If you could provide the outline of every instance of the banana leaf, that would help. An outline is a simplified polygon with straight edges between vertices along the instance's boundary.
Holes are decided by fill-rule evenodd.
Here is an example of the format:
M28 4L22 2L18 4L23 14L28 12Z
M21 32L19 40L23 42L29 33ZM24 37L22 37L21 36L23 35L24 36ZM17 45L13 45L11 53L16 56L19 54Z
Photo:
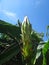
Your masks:
M15 25L10 24L4 21L0 20L0 33L4 33L9 35L18 40L20 39L20 35L21 31L20 27L19 27Z
M20 40L20 35L21 31L20 27L19 27L15 25L13 25L4 21L0 20L0 33L3 33L8 35L11 36L12 39L13 37L16 43L14 43L9 47L8 48L3 50L0 54L0 65L1 65L11 59L11 58L19 53L20 49L18 41Z

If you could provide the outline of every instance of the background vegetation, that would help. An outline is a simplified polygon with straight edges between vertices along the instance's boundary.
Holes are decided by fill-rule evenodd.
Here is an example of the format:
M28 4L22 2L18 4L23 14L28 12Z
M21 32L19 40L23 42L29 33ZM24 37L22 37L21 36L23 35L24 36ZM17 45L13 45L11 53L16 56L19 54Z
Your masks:
M37 33L34 29L33 31L32 26L29 21L27 17L25 17L23 22L21 24L19 20L18 19L18 24L17 25L13 25L4 21L0 20L0 65L49 65L49 26L47 26L47 33L46 33L48 40L46 42L43 40L44 34L42 33Z

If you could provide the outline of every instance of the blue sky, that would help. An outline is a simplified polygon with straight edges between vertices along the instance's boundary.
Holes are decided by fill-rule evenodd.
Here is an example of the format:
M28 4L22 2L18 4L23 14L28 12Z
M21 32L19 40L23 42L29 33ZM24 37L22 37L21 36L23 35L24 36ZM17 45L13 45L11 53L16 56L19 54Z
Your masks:
M29 19L32 25L33 29L34 29L38 32L44 32L45 33L44 40L46 41L47 40L46 35L46 28L48 24L49 26L49 0L0 0L0 19L4 20L13 24L16 24L18 19L20 19L20 21L23 21L24 17L24 16L28 16Z

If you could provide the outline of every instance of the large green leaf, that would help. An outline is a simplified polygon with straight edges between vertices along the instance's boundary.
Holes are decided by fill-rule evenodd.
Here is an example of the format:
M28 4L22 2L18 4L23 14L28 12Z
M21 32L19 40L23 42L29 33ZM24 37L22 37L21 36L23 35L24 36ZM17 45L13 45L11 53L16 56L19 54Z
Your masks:
M15 43L11 45L11 46L0 53L0 65L11 59L11 58L19 53L20 49L19 45Z
M47 43L46 41L46 45L45 43L42 53L43 51L43 65L47 65L46 62L46 54L49 48L49 40Z
M10 38L14 38L15 42L15 43L11 45L11 46L4 50L0 53L0 65L11 59L12 57L18 54L20 50L19 43L21 30L20 27L10 24L4 21L0 20L0 33L3 33L8 35L12 37Z
M42 41L42 43L41 41L37 47L37 50L36 55L34 60L34 64L36 65L40 65L38 64L42 65L43 55L42 54L42 50L44 46L45 43Z
M18 40L20 39L20 35L21 31L20 27L10 24L1 20L0 21L0 33L5 33L13 37Z

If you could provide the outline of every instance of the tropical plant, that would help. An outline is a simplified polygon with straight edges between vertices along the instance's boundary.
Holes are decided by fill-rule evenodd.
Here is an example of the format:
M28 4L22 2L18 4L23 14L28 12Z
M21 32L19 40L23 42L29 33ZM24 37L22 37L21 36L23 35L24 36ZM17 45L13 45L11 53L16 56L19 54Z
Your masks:
M18 21L18 25L13 25L4 21L0 20L0 65L5 65L3 64L7 65L40 65L38 64L43 65L47 65L47 59L49 55L49 52L47 55L47 52L49 48L49 41L45 42L43 40L43 33L38 33L32 29L32 24L31 26L29 19L28 21L27 15L24 19L24 20L21 24L19 20ZM10 63L11 60L12 63ZM48 37L48 34L47 35ZM13 63L14 61L14 64Z
M0 20L0 33L2 33L2 36L1 37L2 37L2 39L0 38L0 47L2 47L3 45L7 44L6 46L6 49L5 49L0 53L0 65L11 59L14 55L17 55L20 52L19 41L20 40L20 33L21 31L20 31L20 28L17 26L8 23L1 20ZM11 40L8 40L9 38L11 38ZM7 38L5 38L7 36ZM8 44L10 45L8 46ZM9 38L8 37L9 36ZM5 37L3 38L3 37ZM8 35L8 36L7 35ZM3 37L2 36L3 36ZM8 39L7 39L8 38ZM12 41L12 42L11 42Z

